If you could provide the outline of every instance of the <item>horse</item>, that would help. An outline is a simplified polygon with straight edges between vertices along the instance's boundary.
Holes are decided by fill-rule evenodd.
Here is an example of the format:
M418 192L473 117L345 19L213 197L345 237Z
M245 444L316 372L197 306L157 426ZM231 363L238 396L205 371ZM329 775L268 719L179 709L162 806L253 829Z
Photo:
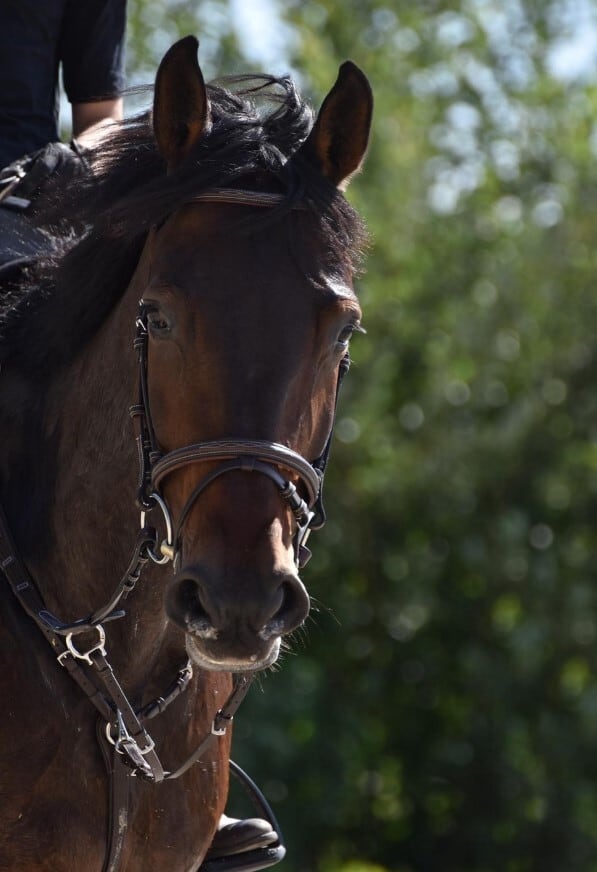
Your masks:
M271 667L308 615L310 599L299 573L308 556L307 534L323 524L322 488L341 377L347 366L350 337L360 329L361 312L352 284L367 239L361 219L343 196L344 187L364 162L373 102L367 77L348 60L315 117L288 77L254 76L206 85L197 58L198 40L188 36L171 47L158 66L151 111L118 125L88 157L90 172L65 189L37 220L54 243L3 285L0 300L0 526L1 610L0 869L51 872L169 869L194 872L202 865L227 801L232 717L254 674Z

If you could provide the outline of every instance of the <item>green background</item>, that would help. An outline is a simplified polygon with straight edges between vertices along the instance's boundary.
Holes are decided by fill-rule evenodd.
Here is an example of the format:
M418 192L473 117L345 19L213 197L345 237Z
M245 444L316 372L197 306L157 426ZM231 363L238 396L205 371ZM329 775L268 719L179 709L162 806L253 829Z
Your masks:
M129 1L128 81L151 81L161 54L177 36L195 32L207 76L253 70L263 56L277 73L292 70L317 106L347 57L367 71L377 100L369 162L348 193L366 218L372 237L367 273L358 283L368 334L353 341L354 364L343 395L327 487L328 526L313 539L314 558L303 575L314 598L314 614L279 671L266 677L236 718L234 755L265 788L283 825L289 848L284 872L552 872L597 871L597 711L596 602L597 410L595 209L597 198L594 165L597 149L595 59L586 42L597 44L594 1L471 0L462 3L355 0L268 0L261 28L246 28L247 13L258 26L262 2L202 2Z

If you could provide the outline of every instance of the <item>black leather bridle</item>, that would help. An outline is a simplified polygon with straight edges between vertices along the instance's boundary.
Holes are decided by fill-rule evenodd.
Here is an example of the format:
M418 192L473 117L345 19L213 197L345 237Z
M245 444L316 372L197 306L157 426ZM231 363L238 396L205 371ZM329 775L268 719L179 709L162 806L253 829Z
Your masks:
M282 500L287 503L295 519L296 526L293 541L296 566L302 569L311 555L305 543L311 531L321 529L326 519L323 503L323 482L333 435L333 421L323 453L312 462L307 462L300 454L285 446L271 441L228 438L191 444L163 454L160 450L153 425L149 400L147 357L148 331L146 306L141 301L136 322L136 335L134 344L138 354L139 370L139 402L129 409L135 425L140 467L140 481L137 500L142 512L141 526L145 527L145 513L157 507L162 511L166 528L166 537L155 547L149 549L149 555L157 563L176 562L179 555L183 527L195 502L213 481L230 471L239 470L265 475L274 483ZM217 466L201 479L188 497L175 524L160 487L170 474L186 465L217 461ZM342 380L349 367L348 352L340 361L336 390L336 405ZM300 479L306 494L306 500L301 496L295 484L282 471L294 473Z
M295 517L294 549L297 566L302 568L310 555L305 543L310 531L320 529L326 521L322 498L323 481L330 450L334 419L322 455L311 462L285 446L262 440L226 439L196 443L162 454L156 439L149 402L147 345L148 341L147 307L141 302L136 322L134 345L138 355L139 377L139 401L130 410L136 429L140 468L138 503L141 510L141 526L130 563L109 601L85 618L67 624L48 611L41 594L17 550L4 513L0 506L0 567L20 605L33 620L52 647L59 663L66 669L99 713L98 735L110 780L110 817L104 872L119 871L128 818L128 778L134 775L156 783L178 778L200 759L219 736L223 736L251 684L251 674L236 675L231 695L214 717L209 733L181 765L169 772L163 766L145 724L168 707L188 686L194 673L188 660L162 695L138 710L132 705L108 662L104 623L123 617L125 613L120 607L133 590L148 559L160 564L177 560L183 526L195 501L215 479L232 470L243 470L268 476ZM170 511L160 491L161 484L174 471L186 465L210 461L219 464L200 480L186 501L174 528ZM252 852L253 857L221 858L203 863L202 872L264 869L280 861L286 852L281 840L275 845ZM222 189L200 194L192 200L270 207L282 203L281 195ZM245 784L262 815L268 819L276 832L280 832L271 808L251 780L231 761L233 774ZM162 510L167 534L161 542L156 529L146 524L146 514L157 506ZM348 352L339 364L335 402L349 363ZM304 499L288 476L288 471L298 477L305 493Z

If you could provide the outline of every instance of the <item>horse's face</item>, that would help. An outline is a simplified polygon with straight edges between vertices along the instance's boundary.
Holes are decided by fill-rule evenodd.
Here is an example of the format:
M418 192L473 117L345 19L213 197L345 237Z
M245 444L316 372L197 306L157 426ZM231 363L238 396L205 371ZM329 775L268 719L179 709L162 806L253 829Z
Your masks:
M165 452L193 443L228 438L271 441L287 446L309 460L321 455L331 429L339 364L361 315L347 275L341 284L335 266L312 252L323 248L302 244L299 262L289 244L289 225L301 225L308 238L313 220L301 212L255 232L229 230L248 207L193 204L174 215L154 238L151 274L143 299L148 308L150 404L158 441ZM189 652L202 664L214 668L261 668L276 659L281 635L292 631L306 619L310 601L297 573L293 541L296 521L268 476L235 469L215 479L194 502L180 532L180 567L167 599L169 615L187 631ZM197 483L219 464L184 465L166 478L162 491L176 521ZM291 234L296 243L301 234L297 226ZM282 471L299 485L298 476Z
M260 220L264 210L255 206L193 202L176 211L150 239L150 266L143 299L148 312L148 385L152 418L160 448L166 453L187 445L225 439L263 440L287 446L311 462L322 454L333 424L339 366L361 315L344 259L334 255L315 216L298 208L278 221L247 223L252 208ZM181 517L176 575L165 597L168 614L186 633L188 653L200 667L236 671L261 669L276 661L282 637L300 626L309 612L309 597L298 575L295 550L296 519L270 476L243 469L232 469L215 478L193 499L198 484L216 470L217 462L205 461L177 466L163 482L162 492L176 525ZM198 68L190 69L196 86L192 119L203 118L201 125L171 117L171 100L167 101L169 66L166 58L158 75L154 122L159 146L171 166L191 147L180 138L181 128L196 140L208 123L208 104L197 79ZM328 150L336 122L335 113L319 119L304 148L316 155L323 125ZM359 153L340 158L334 180L338 185L360 162L367 138L360 133ZM273 464L306 497L298 474ZM353 103L355 89L363 100L363 84L352 80L352 101L341 84L343 99ZM345 129L337 140L346 141Z

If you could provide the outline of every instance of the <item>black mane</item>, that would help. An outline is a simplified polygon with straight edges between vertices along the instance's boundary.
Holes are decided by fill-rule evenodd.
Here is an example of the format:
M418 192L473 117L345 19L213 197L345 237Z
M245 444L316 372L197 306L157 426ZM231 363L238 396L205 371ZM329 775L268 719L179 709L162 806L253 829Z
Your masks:
M55 247L35 265L23 287L4 290L0 304L0 365L16 366L22 373L43 380L52 369L71 360L96 331L129 284L149 229L162 221L191 196L215 187L236 187L279 191L286 197L283 206L267 211L266 222L300 198L319 219L332 251L354 268L365 236L360 220L346 201L298 152L313 125L313 114L289 79L255 75L223 80L208 86L214 126L202 137L194 153L174 172L169 174L157 150L148 113L126 121L88 157L92 172L61 193L53 204L51 195L38 209L38 223L54 237Z

